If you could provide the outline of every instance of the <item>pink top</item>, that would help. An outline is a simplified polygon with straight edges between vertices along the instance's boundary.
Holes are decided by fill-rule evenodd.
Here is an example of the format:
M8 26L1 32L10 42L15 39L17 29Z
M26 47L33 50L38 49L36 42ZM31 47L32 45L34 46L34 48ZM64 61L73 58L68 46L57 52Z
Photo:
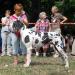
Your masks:
M27 18L25 14L19 15L21 16L16 16L16 14L13 15L9 18L13 21L19 20L22 21Z
M1 19L2 23L3 24L7 26L10 24L10 17L4 17Z
M2 27L1 32L10 32L9 28L10 22L10 17L2 17L1 22L2 20Z
M36 22L35 27L36 25L36 31L39 32L48 32L49 30L49 23L50 23L48 19L46 19L42 22L40 19Z
M13 22L19 20L23 22L26 18L27 19L26 15L24 14L20 14L22 15L18 16L15 14L11 16L10 19L11 20L10 25L10 30L14 30L13 29L12 25L13 27Z

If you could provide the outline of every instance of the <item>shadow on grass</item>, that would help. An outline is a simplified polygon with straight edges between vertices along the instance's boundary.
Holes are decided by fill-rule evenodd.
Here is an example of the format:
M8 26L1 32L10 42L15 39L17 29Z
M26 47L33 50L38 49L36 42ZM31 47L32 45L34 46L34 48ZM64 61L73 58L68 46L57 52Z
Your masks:
M52 72L48 75L68 75L68 73L66 72Z
M37 65L56 65L63 66L63 64L57 63L53 63L41 62L32 62L31 64L32 66Z

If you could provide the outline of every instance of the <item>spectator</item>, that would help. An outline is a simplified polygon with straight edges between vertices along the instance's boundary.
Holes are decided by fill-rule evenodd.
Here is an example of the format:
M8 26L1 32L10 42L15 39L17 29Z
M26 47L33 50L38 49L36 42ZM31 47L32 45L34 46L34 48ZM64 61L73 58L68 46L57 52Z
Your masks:
M55 6L53 6L51 10L52 11L51 20L52 25L51 26L51 31L53 31L61 34L61 32L60 25L64 23L66 20L67 22L67 18L60 13L59 14L59 9ZM54 57L58 57L59 56L57 51L56 50ZM64 43L64 38L63 41ZM62 36L62 38L63 38L63 37Z
M10 16L10 10L6 10L5 13L5 17L2 17L1 22L2 20L2 27L1 31L2 43L2 52L1 56L4 56L6 53L6 47L7 47L7 55L11 56L10 53L10 49L9 51L7 42L9 40L7 40L9 32L10 32L9 28ZM7 45L7 46L6 46L6 45Z
M39 15L39 21L38 19L35 25L36 29L36 32L45 32L43 33L50 31L51 29L49 19L48 21L47 16L45 12L41 12ZM46 56L46 52L49 46L49 44L45 44L44 46L43 44L43 52L44 50L43 56ZM38 51L37 49L36 53L37 57L39 55Z

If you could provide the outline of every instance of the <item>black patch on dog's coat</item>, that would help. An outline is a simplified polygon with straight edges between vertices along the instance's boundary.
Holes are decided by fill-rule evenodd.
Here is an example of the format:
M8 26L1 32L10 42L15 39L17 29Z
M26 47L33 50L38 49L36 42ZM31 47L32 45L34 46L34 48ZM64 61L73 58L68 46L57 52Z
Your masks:
M24 42L25 40L25 43L31 42L30 41L28 34L25 38Z
M32 31L28 33L31 34L36 31Z
M35 32L35 35L39 35L37 36L41 37L41 32Z
M60 36L60 34L56 34L56 36Z
M53 36L53 34L49 34L52 36Z
M44 39L48 38L48 33L44 33L44 37L43 35L42 40L46 40Z
M39 41L37 38L35 41L35 43L36 45Z
M44 33L44 36L42 38L42 43L45 44L49 43L50 41L48 34L49 33Z
M56 40L55 45L58 45L58 41L57 42Z

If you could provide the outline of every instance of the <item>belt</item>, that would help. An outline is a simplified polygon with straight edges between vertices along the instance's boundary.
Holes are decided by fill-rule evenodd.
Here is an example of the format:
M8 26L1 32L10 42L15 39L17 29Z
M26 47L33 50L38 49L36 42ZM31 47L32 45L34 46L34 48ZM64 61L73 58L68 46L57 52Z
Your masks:
M14 33L16 32L11 32Z

